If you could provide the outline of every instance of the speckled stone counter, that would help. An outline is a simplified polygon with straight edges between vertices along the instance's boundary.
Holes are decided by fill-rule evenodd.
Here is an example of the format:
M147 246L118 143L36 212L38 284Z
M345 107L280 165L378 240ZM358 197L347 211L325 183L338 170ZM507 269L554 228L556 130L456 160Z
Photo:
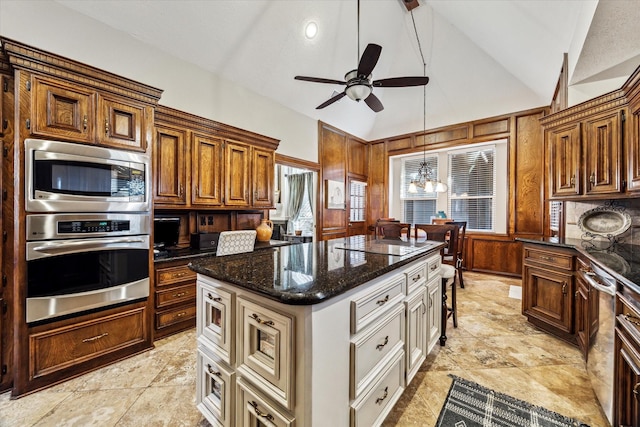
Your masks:
M622 283L640 290L640 246L629 244L614 244L610 248L608 243L600 243L586 240L558 238L554 237L548 237L546 238L521 238L515 239L526 243L530 243L569 248L574 249L584 255L604 269Z
M305 243L222 257L211 257L193 260L189 265L192 270L204 275L239 286L285 304L300 305L308 305L318 303L343 293L388 272L408 264L422 257L431 255L442 247L445 243L431 241L399 240L376 240L371 236L352 236L352 237L309 243Z
M179 260L184 260L215 256L215 249L193 249L188 247L186 248L172 249L160 252L154 255L154 264ZM255 242L254 250L270 249L281 246L291 245L292 243L288 241L276 240L271 240L267 242Z

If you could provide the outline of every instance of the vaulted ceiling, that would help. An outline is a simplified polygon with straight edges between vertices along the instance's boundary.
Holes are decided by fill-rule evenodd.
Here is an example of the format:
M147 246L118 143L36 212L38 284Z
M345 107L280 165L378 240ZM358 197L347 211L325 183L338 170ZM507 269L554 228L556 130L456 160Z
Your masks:
M572 50L581 53L570 61L574 83L585 84L599 80L627 77L640 63L640 38L634 24L640 21L640 10L635 0L509 0L419 0L420 6L409 13L401 0L360 0L360 46L357 45L357 0L211 0L207 1L99 0L56 0L61 4L191 63L195 64L304 115L324 121L368 140L506 113L550 104L561 67L563 54ZM415 22L430 81L426 88L426 121L423 114L423 88L375 88L374 92L386 108L376 115L364 103L345 98L320 111L315 108L345 86L295 81L294 75L316 76L339 80L357 65L358 55L369 42L382 45L382 53L372 78L423 75L423 63L414 29ZM318 23L319 34L311 41L304 36L304 29L309 20Z

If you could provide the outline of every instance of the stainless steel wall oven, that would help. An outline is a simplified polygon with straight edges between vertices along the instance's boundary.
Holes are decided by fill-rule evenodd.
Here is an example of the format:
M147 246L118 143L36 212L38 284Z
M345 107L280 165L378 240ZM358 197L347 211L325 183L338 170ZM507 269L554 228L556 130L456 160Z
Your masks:
M27 323L45 320L120 303L146 298L149 294L150 213L124 213L114 214L84 213L80 214L48 214L28 215L26 219L27 242L26 247L27 281L26 317Z

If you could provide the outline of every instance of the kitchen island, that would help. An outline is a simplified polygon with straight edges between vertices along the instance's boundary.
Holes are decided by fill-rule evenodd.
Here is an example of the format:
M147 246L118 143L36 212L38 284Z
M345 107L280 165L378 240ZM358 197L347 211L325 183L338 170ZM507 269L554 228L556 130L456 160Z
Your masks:
M196 260L189 265L197 274L197 328L198 342L197 407L213 425L253 425L259 421L265 424L307 426L373 426L382 422L439 338L442 306L440 266L440 242L407 240L376 240L369 236L354 236L347 238L299 244L255 252Z

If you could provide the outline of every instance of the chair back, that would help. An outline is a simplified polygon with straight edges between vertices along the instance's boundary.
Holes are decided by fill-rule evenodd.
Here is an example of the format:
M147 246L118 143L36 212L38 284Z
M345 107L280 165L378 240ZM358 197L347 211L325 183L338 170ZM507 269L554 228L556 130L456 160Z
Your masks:
M459 235L459 227L455 225L445 224L441 225L427 224L414 224L415 232L415 238L417 239L419 234L419 230L423 230L426 234L427 240L431 240L445 242L447 243L442 253L454 253L458 245Z
M389 239L401 239L403 232L409 237L409 230L410 224L406 223L402 223L396 220L377 220L375 227L375 237L378 239L382 238Z
M465 221L450 221L445 224L455 225L459 228L458 239L458 244L456 248L454 253L456 254L458 262L461 263L463 259L464 249L464 241L465 233L467 222Z

